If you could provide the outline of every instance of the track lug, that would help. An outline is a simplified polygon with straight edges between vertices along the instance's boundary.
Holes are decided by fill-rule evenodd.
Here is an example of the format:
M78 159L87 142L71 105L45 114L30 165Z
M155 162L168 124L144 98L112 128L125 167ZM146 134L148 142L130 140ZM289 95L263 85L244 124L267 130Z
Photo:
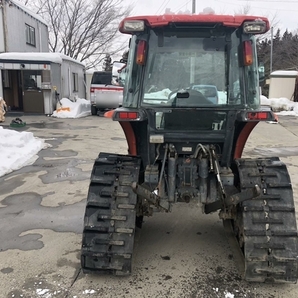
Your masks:
M137 197L131 187L132 182L139 180L140 159L136 157L121 155L104 153L100 153L94 164L91 176L91 180L87 199L84 224L81 258L81 265L84 273L112 274L117 275L129 275L131 271L131 266L134 240L136 216L136 207Z

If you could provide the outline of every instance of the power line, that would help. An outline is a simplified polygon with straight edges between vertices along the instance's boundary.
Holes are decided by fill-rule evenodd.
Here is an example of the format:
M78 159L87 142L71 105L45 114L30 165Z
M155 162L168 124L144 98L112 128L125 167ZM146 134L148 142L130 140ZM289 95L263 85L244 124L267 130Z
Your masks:
M278 12L279 11L289 11L293 12L298 11L296 8L296 10L294 9L287 9L279 8L265 7L251 6L251 8L261 9L266 10L274 10ZM213 1L219 2L225 4L229 4L235 6L239 8L239 4L235 4L235 1L234 3L225 1L215 0ZM282 1L285 2L287 1ZM244 1L246 0L242 0Z
M178 8L179 9L174 10L175 14L177 12L185 6L189 4L192 0L188 0L188 1L183 4L183 5Z
M249 1L256 2L262 2L266 3L273 2L282 2L279 0L251 0ZM284 2L291 3L297 3L297 1L285 0L283 0L282 3L286 3ZM247 3L247 0L237 0L240 1L246 1Z
M158 14L160 10L160 14L162 12L162 8L163 9L166 7L170 0L168 0L166 3L166 0L163 1L163 2L157 11L156 14Z
M160 6L157 10L155 14L158 14L158 12L164 4L166 1L167 0L164 0Z

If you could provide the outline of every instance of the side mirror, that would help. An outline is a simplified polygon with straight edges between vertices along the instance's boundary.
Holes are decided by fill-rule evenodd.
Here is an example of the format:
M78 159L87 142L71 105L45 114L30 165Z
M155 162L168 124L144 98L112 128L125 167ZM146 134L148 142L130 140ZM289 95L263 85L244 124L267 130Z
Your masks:
M258 70L259 74L259 85L262 86L264 85L265 81L265 69L264 64L265 63L261 62L260 61Z
M113 62L112 73L112 85L120 86L124 86L126 73L125 72L126 65L127 64L123 63L116 61L115 61Z
M189 98L190 94L187 90L182 89L178 91L177 94L177 98Z

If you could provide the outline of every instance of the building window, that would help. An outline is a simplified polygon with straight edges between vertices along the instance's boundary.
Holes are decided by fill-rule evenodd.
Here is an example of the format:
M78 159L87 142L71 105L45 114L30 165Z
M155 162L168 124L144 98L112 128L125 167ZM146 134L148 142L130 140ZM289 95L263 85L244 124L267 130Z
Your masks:
M72 73L73 79L73 90L74 92L78 92L78 73Z
M37 46L36 45L35 30L36 29L31 26L27 24L26 25L26 43L33 46Z
M6 88L10 88L11 86L11 74L12 73L8 72L8 70L3 70L2 75L3 73L3 87Z
M41 88L41 81L42 77L41 75L41 71L37 70L24 70L23 73L24 89L27 90L33 91L34 90L40 90Z

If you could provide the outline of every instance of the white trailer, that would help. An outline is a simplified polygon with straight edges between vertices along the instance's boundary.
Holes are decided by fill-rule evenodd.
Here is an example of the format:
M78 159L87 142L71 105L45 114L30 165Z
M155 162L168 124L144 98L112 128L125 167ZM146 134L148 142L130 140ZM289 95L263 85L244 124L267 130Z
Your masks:
M52 114L56 107L57 100L65 97L74 100L77 98L86 98L85 69L85 65L78 61L59 53L24 53L12 52L0 54L0 94L5 100L10 109L27 113Z

